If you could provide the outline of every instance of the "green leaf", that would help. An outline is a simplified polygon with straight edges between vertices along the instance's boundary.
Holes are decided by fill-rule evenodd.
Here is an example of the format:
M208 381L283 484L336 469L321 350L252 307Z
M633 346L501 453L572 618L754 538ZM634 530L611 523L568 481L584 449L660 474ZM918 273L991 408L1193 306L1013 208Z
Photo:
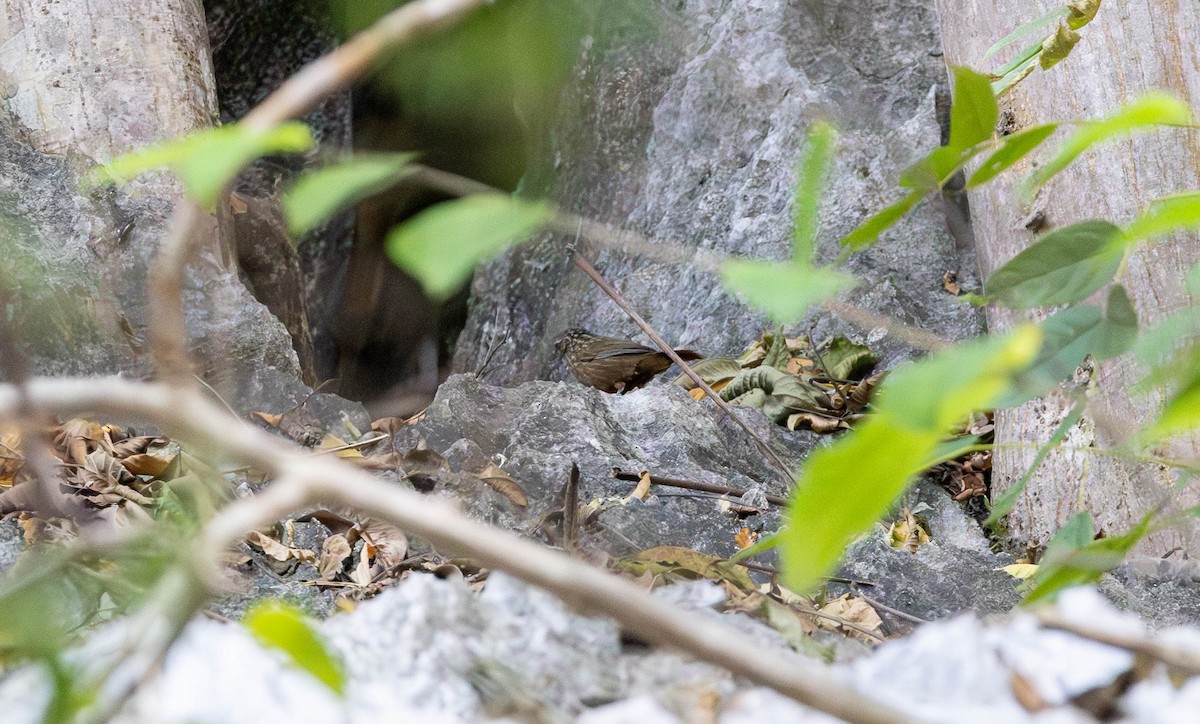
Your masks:
M1001 97L1022 80L1027 77L1036 69L1041 50L1040 44L1036 44L1028 49L1012 63L1012 67L1001 71L997 71L995 75L1000 77L992 84L993 91L997 97Z
M932 455L923 465L923 469L927 469L948 461L957 459L967 454L980 450L991 449L992 445L982 443L980 438L974 435L953 439L943 442L933 451Z
M858 251L876 242L880 234L893 225L916 206L924 197L924 192L914 191L909 195L867 219L848 235L842 239L840 243L852 251Z
M1091 220L1058 229L1045 235L994 272L985 283L985 297L1011 308L1025 308L1074 303L1084 299L1112 280L1122 261L1125 249L1120 229L1105 221Z
M1002 80L1007 76L1020 72L1027 66L1032 66L1035 62L1042 49L1042 41L1039 40L1028 46L1014 57L1010 62L992 72L992 77ZM992 87L995 88L995 82Z
M1156 439L1191 430L1200 425L1200 371L1193 368L1191 376L1166 403L1160 416L1146 433L1149 439Z
M781 535L785 583L796 592L806 590L835 566L847 541L870 528L911 481L940 450L950 425L975 410L984 408L1009 388L1014 374L1026 365L1038 349L1040 333L1031 324L1003 337L995 337L954 347L892 373L877 394L877 412L833 445L812 452L801 471L788 508L788 524Z
M1035 20L1027 22L1019 26L988 49L982 58L985 62L1004 48L1018 41L1037 33L1058 20L1067 16L1069 10L1065 7L1059 7Z
M1021 377L1022 385L1016 395L1001 402L1000 407L1011 407L1039 396L1071 377L1088 354L1098 361L1114 357L1131 350L1138 336L1138 322L1136 313L1123 287L1116 284L1110 289L1105 313L1090 305L1076 305L1057 312L1042 323L1043 343L1037 359Z
M1093 541L1095 537L1094 522L1089 512L1081 511L1074 514L1055 534L1046 546L1041 559L1042 563L1052 563L1065 557L1071 552L1085 546Z
M512 244L522 241L535 232L553 216L553 209L546 203L523 201L497 194L484 194L442 203L429 208L390 232L386 244L387 253L396 264L414 276L434 300L446 300L468 280L476 264L490 258Z
M1059 124L1055 123L1042 124L1012 134L1002 139L1000 147L975 170L967 184L967 188L973 188L989 181L1018 162L1036 148L1058 129Z
M1143 211L1141 215L1125 227L1124 234L1129 243L1165 235L1186 229L1191 230L1200 228L1200 190L1161 197L1155 200Z
M360 156L329 165L300 177L283 196L282 202L290 233L297 238L339 211L389 188L415 171L411 164L418 154L405 153Z
M263 601L249 610L241 622L261 645L282 652L293 665L311 675L339 696L344 696L346 683L344 669L340 660L319 634L299 611L279 601Z
M1074 586L1090 584L1100 579L1103 574L1117 567L1131 550L1149 531L1153 513L1147 515L1129 532L1120 536L1095 540L1089 538L1093 529L1091 519L1086 513L1078 513L1059 532L1047 547L1037 574L1029 581L1030 587L1021 605L1027 605L1053 599L1061 591Z
M1095 144L1137 131L1147 130L1157 126L1188 125L1193 119L1187 104L1168 94L1160 92L1151 92L1143 95L1121 108L1109 118L1083 123L1063 142L1055 156L1037 169L1022 186L1022 193L1029 198L1050 179Z
M793 259L804 262L810 262L818 233L820 201L825 188L826 180L831 165L837 137L836 129L826 122L814 122L809 129L804 148L797 166L797 180L795 188L793 211Z
M785 585L798 592L804 592L833 569L847 544L856 536L868 530L888 509L893 501L907 486L936 447L937 441L929 433L891 425L889 421L872 416L833 445L813 451L806 461L791 497L786 515L787 524L780 535Z
M827 267L814 267L804 263L770 262L755 260L731 260L722 265L721 273L725 285L731 292L743 295L751 305L768 315L777 324L787 324L800 320L809 308L855 286L858 282L854 277Z
M944 438L944 432L972 411L987 409L1009 392L1013 381L1035 358L1041 346L1042 332L1034 325L1026 325L1008 335L956 346L890 373L885 384L874 395L876 416L889 415L895 418L896 424L927 431L936 435L935 445Z
M299 122L287 122L266 130L254 130L237 123L196 132L182 138L135 151L117 158L89 174L89 180L123 182L152 170L168 167L178 176L193 199L208 209L213 208L220 193L245 166L254 159L268 154L302 152L311 148L314 142L309 127Z
M943 146L935 149L926 156L910 166L901 174L898 183L901 187L923 192L938 191L961 168L975 155L974 149L960 149L949 146Z
M966 149L978 143L992 138L999 114L999 109L988 78L966 67L954 67L953 71L955 82L951 112L951 121L949 147L957 149Z

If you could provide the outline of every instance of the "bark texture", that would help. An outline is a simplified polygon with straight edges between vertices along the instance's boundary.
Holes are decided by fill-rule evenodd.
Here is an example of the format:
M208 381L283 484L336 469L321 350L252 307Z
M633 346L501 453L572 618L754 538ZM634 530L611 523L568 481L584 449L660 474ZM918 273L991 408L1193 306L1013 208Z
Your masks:
M0 17L0 68L4 72L6 104L19 122L30 129L30 138L39 149L51 153L78 152L102 163L131 148L180 135L215 124L216 95L203 10L198 0L4 0Z
M8 263L0 272L15 307L9 312L39 373L149 373L145 354L146 272L166 231L167 220L180 193L180 185L167 173L150 174L114 190L81 188L81 173L126 151L214 125L218 119L215 81L201 0L0 0L0 162L0 252ZM204 228L206 238L185 289L191 346L201 374L235 404L257 410L272 389L286 389L302 399L299 364L286 330L240 281L231 215L226 199Z
M1002 112L1011 112L1017 129L1048 121L1102 117L1145 92L1160 88L1183 98L1195 112L1200 111L1200 6L1190 0L1162 0L1154 2L1105 3L1068 59L1047 72L1037 71L1000 100ZM1140 373L1127 359L1116 359L1079 372L1075 382L1094 386L1087 414L1067 438L1067 447L1047 458L1009 519L1009 532L1040 545L1070 516L1082 508L1094 514L1098 529L1112 535L1124 532L1147 512L1170 498L1169 509L1200 504L1195 486L1170 492L1179 481L1173 469L1094 454L1088 447L1113 448L1151 417L1158 400L1129 392ZM1173 129L1121 140L1085 154L1042 191L1033 208L1023 207L1012 188L1029 170L1028 163L969 196L981 270L985 276L1030 244L1034 236L1021 222L1031 211L1043 210L1048 230L1093 217L1124 224L1156 197L1200 186L1200 138L1197 133ZM1195 234L1180 234L1135 252L1123 281L1135 303L1143 328L1196 300L1189 299L1182 284L1186 272L1200 257L1200 242ZM988 70L982 59L988 47L1017 24L1034 18L1052 5L1042 2L1037 9L1022 0L938 0L947 63ZM993 488L998 494L1014 484L1033 459L1034 447L1047 439L1070 408L1065 394L999 414ZM1193 520L1149 537L1141 551L1156 555L1180 548L1192 556L1200 552L1200 527ZM1161 451L1171 457L1195 458L1200 449L1194 437ZM1010 327L1020 316L1004 310L989 310L989 325L996 330ZM1003 56L990 62L996 66L1009 59ZM1020 450L1005 444L1022 443Z

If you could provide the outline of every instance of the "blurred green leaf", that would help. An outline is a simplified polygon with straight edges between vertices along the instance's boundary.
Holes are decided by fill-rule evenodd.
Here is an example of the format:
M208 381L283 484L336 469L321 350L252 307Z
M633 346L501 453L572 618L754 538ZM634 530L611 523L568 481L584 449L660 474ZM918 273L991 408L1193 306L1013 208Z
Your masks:
M288 122L263 131L254 130L237 123L196 132L182 138L138 150L120 157L93 171L88 178L95 182L111 181L122 182L152 170L168 167L180 178L192 199L211 210L222 189L251 161L261 156L276 153L290 153L308 151L314 143L310 129L304 123Z
M1120 228L1104 221L1092 220L1057 229L1045 235L994 272L985 282L985 297L1011 308L1027 308L1074 303L1084 299L1112 280L1122 261L1125 251Z
M300 177L283 196L282 202L290 233L297 238L339 211L391 187L414 171L411 164L418 154L404 153L359 156L329 165Z
M1155 439L1195 429L1200 423L1200 370L1192 366L1190 378L1184 380L1177 390L1165 404L1162 412L1146 433L1147 439Z
M1180 126L1192 123L1192 114L1187 104L1171 95L1160 92L1151 92L1143 95L1120 108L1117 112L1105 119L1080 123L1075 132L1063 142L1055 156L1037 168L1022 185L1022 194L1029 198L1048 181L1093 145L1130 133L1152 129L1157 126Z
M943 146L935 149L926 156L904 170L897 183L902 187L922 192L938 191L964 165L976 154L970 149L960 149L949 146Z
M1190 230L1200 228L1200 190L1161 197L1155 200L1143 211L1141 215L1125 227L1124 234L1129 243L1135 242L1169 234L1185 229Z
M340 697L345 693L346 680L342 662L301 612L279 601L263 601L249 610L241 622L261 645L282 652L293 665L311 675Z
M1093 541L1094 531L1090 515L1081 512L1076 514L1056 535L1048 545L1039 565L1039 570L1030 581L1022 606L1054 599L1061 591L1071 587L1093 583L1105 573L1117 567L1129 552L1149 531L1154 514L1148 514L1129 533Z
M1059 123L1051 123L1024 129L1003 138L1000 147L977 168L968 181L967 188L974 188L991 180L1018 162L1036 148L1058 129Z
M987 409L1007 393L1018 376L1035 358L1041 347L1042 331L1034 325L1026 325L1006 336L990 337L983 341L958 345L891 372L873 399L877 416L885 415L894 417L896 425L904 425L935 435L935 444L944 439L945 431L972 411Z
M993 137L999 111L988 77L962 66L952 68L955 81L952 106L949 147L957 149L966 149Z
M798 162L793 209L793 260L810 263L818 233L820 204L826 184L826 180L832 161L837 138L836 129L830 124L818 121L810 125L805 144Z
M853 288L858 281L852 276L827 267L814 267L805 263L773 262L737 259L722 264L722 277L726 287L734 293L743 295L751 305L763 312L775 322L781 324L793 323L801 319L811 306L829 299L841 292Z
M386 244L387 253L394 262L417 279L433 300L444 300L452 295L469 279L476 264L490 258L512 244L525 240L552 217L553 211L549 204L519 200L499 194L485 194L441 203L427 209L390 232Z
M848 235L842 239L840 243L851 251L858 251L876 242L881 233L892 226L917 205L924 197L924 191L913 191L907 196L867 219Z
M950 425L975 410L982 409L1008 390L1014 375L1028 363L1038 349L1040 334L1034 326L1025 326L1004 337L995 337L954 347L893 372L878 392L876 413L836 443L812 453L801 470L787 512L788 524L780 535L786 585L796 591L805 591L835 566L848 540L868 530L941 448Z
M1115 357L1132 349L1139 331L1136 313L1123 287L1115 284L1109 291L1107 304L1104 312L1092 305L1075 305L1057 312L1042 323L1043 343L1037 359L1020 377L1022 383L1018 391L998 403L998 407L1012 407L1044 394L1072 376L1088 354L1098 361Z

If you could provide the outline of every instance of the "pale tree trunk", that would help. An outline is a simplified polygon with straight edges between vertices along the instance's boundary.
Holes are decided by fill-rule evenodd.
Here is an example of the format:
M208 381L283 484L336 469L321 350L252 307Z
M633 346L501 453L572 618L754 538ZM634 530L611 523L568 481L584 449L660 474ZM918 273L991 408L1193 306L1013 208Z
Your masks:
M1148 90L1161 89L1180 97L1200 116L1200 5L1193 0L1141 0L1134 3L1105 3L1068 59L1047 72L1037 71L1000 100L1001 109L1012 113L1017 129L1048 121L1102 117ZM1009 530L1018 537L1040 545L1075 511L1090 510L1103 533L1120 534L1170 495L1172 510L1200 503L1195 485L1171 493L1179 479L1175 469L1093 453L1088 447L1113 448L1149 419L1158 400L1130 393L1138 372L1127 359L1099 363L1090 378L1095 391L1083 420L1069 434L1066 447L1047 458L1009 519ZM1200 187L1200 138L1194 131L1167 130L1120 141L1088 153L1044 188L1033 209L1022 206L1013 187L1030 168L1027 163L969 196L982 273L986 275L1030 244L1034 235L1020 223L1033 210L1042 206L1049 229L1094 217L1125 224L1157 196ZM1062 3L1029 3L1025 0L938 0L947 63L987 70L982 58L988 47L1018 24ZM1123 281L1136 305L1143 328L1191 302L1183 288L1184 273L1200 258L1200 242L1195 234L1179 234L1135 253ZM998 414L993 491L999 494L1016 482L1033 458L1035 446L1048 439L1071 406L1064 394ZM1200 554L1200 528L1192 518L1180 526L1151 535L1140 551L1157 556L1179 548L1190 555ZM1200 449L1195 437L1156 452L1172 458L1195 459ZM987 314L992 330L1008 329L1020 316L995 308ZM993 68L1009 56L988 62Z
M30 132L30 141L46 153L80 153L100 163L131 149L214 125L217 115L215 87L201 0L1 0L0 5L0 68L4 75L4 93L9 109Z
M128 151L214 126L219 118L212 60L202 0L0 0L0 98L4 110L23 127L20 140L47 158L68 161L75 171L84 172L91 162L102 164ZM38 232L26 245L42 267L63 269L77 263L80 284L90 289L88 303L74 306L97 311L89 324L116 353L101 355L103 363L66 364L61 358L40 362L38 369L146 370L144 339L147 307L145 277L183 188L169 172L144 175L109 197L68 183L63 191L81 218L67 229L55 227L39 202L22 198L17 204L5 199L22 195L21 183L1 178L0 215L17 215ZM248 203L225 200L206 218L196 260L189 269L187 326L201 374L234 400L248 400L246 389L261 391L289 385L300 375L298 359L286 331L239 281L237 235L267 235ZM70 356L76 347L69 335L56 356ZM18 321L26 338L39 333Z

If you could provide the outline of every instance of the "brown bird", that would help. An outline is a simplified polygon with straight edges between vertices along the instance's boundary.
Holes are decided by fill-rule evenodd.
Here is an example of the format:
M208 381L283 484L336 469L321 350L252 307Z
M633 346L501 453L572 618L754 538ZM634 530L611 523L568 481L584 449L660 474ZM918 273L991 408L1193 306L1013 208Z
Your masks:
M565 331L556 343L574 377L582 383L609 393L623 393L642 387L672 365L672 360L663 352L623 339L595 335L581 328L573 328ZM684 360L699 360L703 356L691 350L674 350Z

